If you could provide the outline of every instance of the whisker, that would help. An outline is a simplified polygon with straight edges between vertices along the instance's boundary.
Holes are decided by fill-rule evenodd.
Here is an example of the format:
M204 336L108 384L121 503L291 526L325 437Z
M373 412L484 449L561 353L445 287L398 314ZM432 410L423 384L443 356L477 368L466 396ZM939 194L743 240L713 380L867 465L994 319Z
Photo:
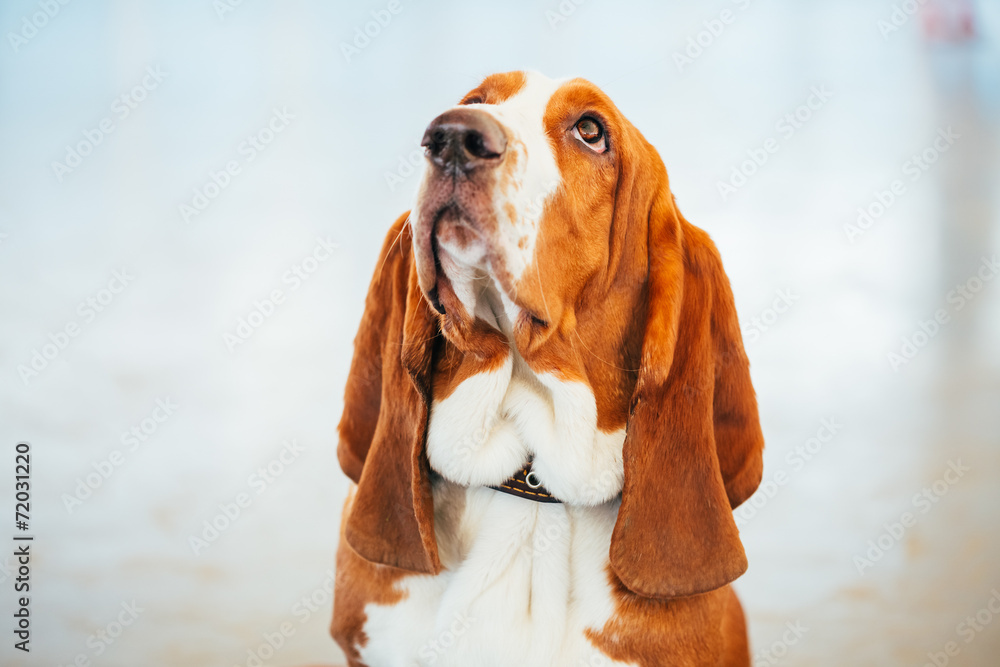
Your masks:
M396 237L390 245L376 275L376 279L380 276L386 262L394 246L398 242L407 226L410 226L410 218L408 215L407 218L401 226L399 232Z

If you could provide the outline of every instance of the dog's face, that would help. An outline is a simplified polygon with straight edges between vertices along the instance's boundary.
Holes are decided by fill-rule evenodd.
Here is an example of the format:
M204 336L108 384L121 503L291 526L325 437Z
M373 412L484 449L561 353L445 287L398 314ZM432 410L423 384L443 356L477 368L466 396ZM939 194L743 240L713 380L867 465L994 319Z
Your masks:
M421 289L438 312L459 319L475 318L490 307L482 302L486 291L501 295L502 314L517 338L545 338L559 328L587 281L607 267L621 161L631 158L623 148L637 133L602 91L584 79L552 80L536 73L514 72L489 76L456 105L431 121L423 138L428 163L411 220L414 232L414 252Z

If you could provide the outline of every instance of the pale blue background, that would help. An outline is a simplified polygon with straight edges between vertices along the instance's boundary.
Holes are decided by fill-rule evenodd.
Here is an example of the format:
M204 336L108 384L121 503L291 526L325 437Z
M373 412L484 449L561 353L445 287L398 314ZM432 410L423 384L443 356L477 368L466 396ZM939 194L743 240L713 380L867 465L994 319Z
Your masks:
M339 47L386 2L246 1L220 19L211 2L71 2L16 53L6 38L38 4L11 0L0 5L0 434L4 453L20 438L34 443L34 631L31 658L15 654L3 633L0 662L13 665L64 665L89 649L86 636L115 619L121 602L135 600L145 611L96 662L105 665L235 665L285 620L297 630L268 664L335 663L341 658L326 632L329 602L306 620L292 608L303 595L323 595L346 484L335 461L335 427L362 300L385 229L411 202L419 176L411 175L391 191L386 182L432 119L490 72L529 67L553 76L582 75L600 85L661 152L684 215L710 232L721 249L744 326L769 308L781 289L796 295L790 309L747 344L768 444L766 477L791 468L784 458L834 416L844 428L742 527L752 569L739 583L757 651L779 639L787 621L810 628L781 665L918 665L956 638L962 650L954 665L994 665L1000 650L1000 619L965 644L955 625L984 606L1000 579L1000 450L1000 279L992 282L897 373L886 360L976 269L981 257L999 252L1000 6L977 2L979 38L966 44L927 43L918 17L884 39L876 25L893 11L890 1L755 0L745 11L725 0L700 3L586 1L553 30L544 14L559 3L401 2L403 10L349 63ZM849 244L843 228L900 174L903 163L949 125L962 137L864 236ZM194 556L187 538L249 486L248 477L293 438L306 449L207 551ZM177 209L239 152L239 144L285 106L296 118L189 226ZM775 132L775 123L805 101L812 86L826 86L834 95L735 195L722 202L716 184ZM972 468L880 561L860 575L853 560L957 458ZM181 406L81 507L68 514L61 499L167 396ZM26 387L16 371L124 266L135 280ZM167 72L165 80L60 184L50 167L140 81L149 65ZM222 336L276 287L288 298L246 343L230 353ZM736 18L691 66L679 72L671 57L726 7ZM319 235L341 246L299 290L289 291L281 275L310 254ZM11 502L12 453L0 465L2 508ZM0 614L9 619L12 581L0 571Z

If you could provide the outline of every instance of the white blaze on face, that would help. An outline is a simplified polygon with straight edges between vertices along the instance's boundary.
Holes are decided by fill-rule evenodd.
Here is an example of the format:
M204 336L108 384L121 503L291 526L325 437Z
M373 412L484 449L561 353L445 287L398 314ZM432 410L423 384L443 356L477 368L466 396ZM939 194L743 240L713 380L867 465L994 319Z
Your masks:
M481 109L500 123L507 138L507 147L502 163L498 165L493 191L487 194L495 222L484 229L474 221L468 221L467 227L478 231L480 238L470 243L468 237L460 241L438 235L441 267L449 277L456 295L470 313L481 314L485 305L481 302L482 278L494 279L502 273L506 276L508 286L515 285L533 259L545 203L561 184L561 177L552 145L545 131L544 116L548 102L565 80L553 80L534 72L527 72L524 85L519 92L500 104L470 104L460 108ZM417 214L419 203L427 194L428 180L432 175L428 169L418 195L418 203L410 220L420 225ZM490 251L499 265L491 265L486 256Z
M531 262L537 240L542 210L548 197L558 189L561 179L555 155L544 126L544 114L549 101L565 80L553 80L535 72L527 72L525 86L515 95L499 105L474 105L491 114L505 128L508 138L508 156L504 162L513 160L514 168L498 181L494 195L494 203L499 225L498 236L499 250L505 260L506 269L515 282L519 280L525 269Z

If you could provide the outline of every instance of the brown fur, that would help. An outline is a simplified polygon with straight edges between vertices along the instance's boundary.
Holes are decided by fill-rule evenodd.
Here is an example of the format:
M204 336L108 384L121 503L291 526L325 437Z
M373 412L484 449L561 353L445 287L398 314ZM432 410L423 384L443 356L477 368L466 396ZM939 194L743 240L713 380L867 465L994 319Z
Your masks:
M625 587L613 572L609 572L609 579L615 591L616 605L615 613L600 631L588 631L588 637L596 647L613 659L648 667L667 665L674 667L749 667L750 661L743 610L735 593L729 585L699 596L666 600L654 600L636 595Z
M361 664L357 648L366 644L368 639L363 630L366 617L364 610L365 604L374 603L385 605L397 603L406 597L394 587L395 583L409 574L409 572L365 560L351 548L344 536L347 516L353 503L353 492L345 503L341 524L341 535L336 558L336 577L335 582L336 602L330 628L331 634L340 646L352 666Z
M460 103L465 104L473 103L498 104L517 94L524 87L526 80L525 73L518 71L503 73L498 73L487 76L481 84L463 97Z

